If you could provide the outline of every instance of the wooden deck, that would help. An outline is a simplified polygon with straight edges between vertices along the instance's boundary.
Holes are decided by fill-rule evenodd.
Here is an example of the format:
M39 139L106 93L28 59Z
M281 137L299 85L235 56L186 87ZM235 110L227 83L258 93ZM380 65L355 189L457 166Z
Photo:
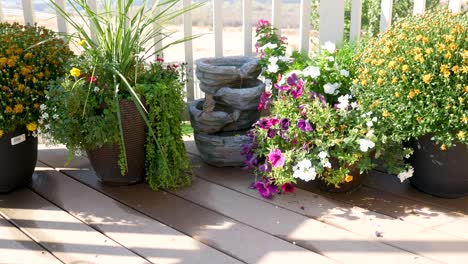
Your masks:
M406 183L401 185L396 178L376 171L369 176L361 189L350 194L324 194L312 187L312 191L297 189L295 194L278 196L271 200L262 199L249 186L253 179L249 172L240 168L215 168L201 162L193 142L187 139L187 147L196 175L192 186L176 191L153 192L144 184L125 187L110 187L99 184L86 159L78 159L65 169L66 149L40 149L37 169L30 187L0 197L0 264L29 263L68 263L72 264L111 263L195 263L199 264L250 263L380 263L468 263L468 198L449 200L432 197L416 191Z

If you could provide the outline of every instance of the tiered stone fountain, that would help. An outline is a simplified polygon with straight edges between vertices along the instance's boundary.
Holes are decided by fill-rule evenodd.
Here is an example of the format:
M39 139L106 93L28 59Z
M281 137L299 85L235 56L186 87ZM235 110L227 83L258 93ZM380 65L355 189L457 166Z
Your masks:
M256 58L243 56L208 58L200 59L196 61L197 68L196 73L197 77L200 81L200 88L205 94L205 99L196 100L189 105L189 110L191 122L194 132L195 142L203 160L207 163L218 167L229 166L240 166L244 165L241 153L242 145L249 142L249 138L245 134L260 117L260 113L257 109L261 94L265 91L265 85L257 78L261 71Z

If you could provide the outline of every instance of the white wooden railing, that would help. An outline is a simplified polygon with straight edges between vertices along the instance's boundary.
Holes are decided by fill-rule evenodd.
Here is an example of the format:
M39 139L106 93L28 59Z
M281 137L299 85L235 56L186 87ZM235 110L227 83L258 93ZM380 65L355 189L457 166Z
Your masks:
M336 43L341 41L343 37L344 27L344 20L345 0L322 0L320 4L319 15L320 19L319 36L319 43L323 43L327 41L331 41ZM223 56L223 0L211 0L213 9L214 52L213 56ZM299 33L300 31L299 49L303 52L309 52L310 13L311 7L311 0L300 0ZM252 6L253 0L242 0L242 7L243 55L252 55ZM358 40L361 32L361 18L362 0L352 0L350 31L350 40ZM393 0L381 0L380 31L384 31L391 25ZM272 8L271 21L273 25L281 30L282 26L282 18L281 14L282 6L282 0L272 0L271 4ZM34 12L32 0L21 0L23 12L24 22L32 24L35 22ZM188 69L193 69L193 43L190 41L184 43L185 60L188 64ZM187 86L187 101L192 101L203 94L195 88L193 77L188 79L192 79ZM183 15L183 30L186 37L192 35L192 15L190 12ZM413 14L419 14L424 13L425 9L425 0L414 0L414 5ZM462 0L449 0L449 8L454 12L459 12L461 8ZM67 25L65 21L61 16L57 16L57 27L60 32L67 32ZM96 9L96 0L87 0L92 8ZM0 22L4 19L3 9L0 1ZM192 2L192 0L183 0L183 6L189 6ZM64 0L55 0L59 6L64 7ZM156 38L155 42L160 42Z

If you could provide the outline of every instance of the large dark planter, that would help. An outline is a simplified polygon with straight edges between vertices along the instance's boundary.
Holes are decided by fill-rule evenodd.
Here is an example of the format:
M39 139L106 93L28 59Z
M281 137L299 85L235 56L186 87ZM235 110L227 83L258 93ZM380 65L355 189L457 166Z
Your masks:
M444 151L440 150L440 146L430 140L431 136L424 136L417 141L414 145L414 153L409 160L414 168L414 175L410 179L411 184L418 189L432 195L445 198L456 198L468 195L468 146L460 143L456 146Z
M14 131L4 134L0 139L0 193L9 192L17 188L25 186L30 182L37 162L37 148L38 142L37 138L27 135L26 131ZM14 142L12 144L12 138Z
M126 174L122 176L118 163L120 150L118 145L105 145L100 148L92 150L88 150L87 154L100 182L110 185L128 185L140 182L144 179L145 173L145 144L147 127L136 106L131 100L121 100L119 104L121 113L126 151L128 166L128 170Z

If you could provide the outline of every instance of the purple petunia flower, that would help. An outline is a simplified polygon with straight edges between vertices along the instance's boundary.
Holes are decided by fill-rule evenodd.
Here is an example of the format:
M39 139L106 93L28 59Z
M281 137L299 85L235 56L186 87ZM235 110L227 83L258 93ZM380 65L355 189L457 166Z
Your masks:
M300 86L296 89L292 90L291 93L292 97L295 99L299 98L303 93L304 91L304 87L302 86L304 85Z
M275 185L271 183L267 183L265 184L267 188L271 195L277 194L279 191L278 187Z
M285 162L285 157L283 153L282 153L280 149L274 149L268 154L268 158L273 167L283 167Z
M273 196L272 195L270 191L267 187L265 183L262 181L257 181L254 186L262 197L265 198L269 199Z
M271 170L270 166L266 163L263 164L258 167L260 171L265 172L270 172Z
M298 82L299 84L299 79L297 77L296 73L292 73L287 79L287 84L291 86L297 86Z
M310 99L314 100L314 99L318 98L318 94L314 91L310 92Z
M303 131L304 132L308 132L313 131L313 129L311 125L307 120L301 119L300 119L297 124L297 127Z
M257 123L259 127L263 129L268 130L272 125L271 119L265 118L261 118L263 119L260 119Z
M289 119L288 118L284 118L280 120L280 126L282 130L288 130L289 127L291 123Z
M271 96L271 93L267 91L263 93L262 93L259 104L257 108L258 111L260 111L264 109L267 109L268 103L269 105L269 100Z
M291 88L287 85L281 85L277 83L275 83L274 86L277 90L282 91L287 91Z
M326 99L324 95L320 94L318 95L320 102L325 103L326 103Z
M252 169L258 166L258 158L257 160L256 156L252 155L248 160L246 157L246 160L244 162L249 169Z
M267 133L267 135L270 139L274 138L277 134L278 130L276 129L274 129L270 128Z

